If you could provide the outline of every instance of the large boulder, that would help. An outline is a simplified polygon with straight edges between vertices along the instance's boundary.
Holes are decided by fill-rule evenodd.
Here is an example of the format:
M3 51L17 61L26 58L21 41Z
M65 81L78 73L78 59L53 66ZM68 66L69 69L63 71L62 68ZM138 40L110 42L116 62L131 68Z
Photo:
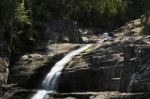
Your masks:
M123 54L119 51L119 47L115 46L117 45L111 42L106 42L106 44L105 44L99 48L95 49L97 50L92 50L92 52L90 53L84 52L77 56L75 56L70 63L68 63L66 67L62 72L61 76L59 80L59 91L62 92L75 92L94 91L110 91L119 90L120 77L120 73L122 66L122 58L121 54Z
M144 47L140 47L138 50L137 59L138 64L136 69L135 67L135 71L131 77L132 78L130 82L132 84L130 85L131 87L129 91L135 92L139 91L137 92L143 92L141 91L145 92L149 92L150 90L150 46L142 46Z
M81 36L81 33L78 28L74 23L69 21L56 20L52 20L48 22L35 22L34 24L41 36L40 36L41 38L39 39L42 39L47 40L45 39L52 40L50 41L56 43L63 42L79 43L83 42L82 41Z
M93 91L97 91L118 90L118 86L119 82L118 81L116 82L113 78L111 74L113 74L112 70L114 70L115 73L115 67L110 67L112 68L107 68L91 69L84 69L71 71L63 72L61 76L60 82L59 89L60 92L78 92Z
M43 44L38 46L37 49L35 48L34 52L26 53L18 57L10 67L11 67L10 70L9 79L9 83L13 83L14 84L18 86L16 87L21 87L27 89L33 89L42 87L41 84L42 84L42 80L44 79L46 75L51 69L53 65L63 57L65 53L77 46L80 46L77 44L71 44L67 43L65 44L50 44L46 46L43 46Z
M149 79L150 73L150 46L129 46L125 48L124 55L124 67L122 68L121 85L121 89L119 90L126 92L145 92L150 91L150 77Z

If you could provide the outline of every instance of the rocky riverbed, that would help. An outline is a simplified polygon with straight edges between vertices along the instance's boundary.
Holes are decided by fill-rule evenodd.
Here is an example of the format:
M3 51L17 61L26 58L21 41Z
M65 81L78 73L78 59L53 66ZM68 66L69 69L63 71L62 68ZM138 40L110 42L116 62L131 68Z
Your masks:
M89 49L79 55L75 56L65 67L63 70L59 80L59 84L58 93L48 94L44 99L149 99L150 97L150 36L144 36L139 35L141 24L139 20L134 20L126 26L114 31L115 34L113 39L108 41L103 42L101 46L95 49ZM82 38L87 38L82 40L82 44L76 43L66 43L52 44L47 37L47 42L43 41L32 51L19 56L14 62L14 63L9 66L8 84L6 85L3 78L7 78L7 72L0 71L1 76L1 80L3 83L1 87L2 99L30 99L32 95L42 88L41 84L44 78L49 71L55 63L65 56L65 54L72 50L77 49L85 43L92 43L98 45L98 40L102 40L102 36L94 35L91 36L87 34L86 35L82 35ZM9 62L5 62L5 58L1 57L3 59L1 67L6 63L8 64Z

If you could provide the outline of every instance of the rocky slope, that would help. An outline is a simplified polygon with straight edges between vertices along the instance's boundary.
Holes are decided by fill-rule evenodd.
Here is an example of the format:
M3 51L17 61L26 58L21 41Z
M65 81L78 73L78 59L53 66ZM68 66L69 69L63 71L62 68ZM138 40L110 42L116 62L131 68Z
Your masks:
M140 20L134 20L123 27L117 30L113 31L115 34L113 40L104 42L101 46L94 50L93 49L89 49L73 58L65 67L59 80L59 93L51 94L47 95L46 99L149 99L150 97L150 53L150 36L140 36L139 34L141 30L141 25ZM40 89L41 87L40 85L44 77L49 71L54 64L59 60L69 51L77 48L81 46L81 44L71 44L67 43L57 44L53 44L46 42L41 42L41 44L34 49L34 51L23 55L19 57L11 67L9 78L9 82L15 84L15 86L6 91L8 92L2 97L5 99L29 99L36 91L36 89ZM94 42L96 46L100 44L97 41L104 37L100 36L90 36L87 34L83 37L88 37L86 41L82 43Z
M5 35L2 33L0 33L0 97L4 94L3 90L4 86L8 83L7 82L9 71L10 56L10 51L9 47L7 43L8 43L6 40Z

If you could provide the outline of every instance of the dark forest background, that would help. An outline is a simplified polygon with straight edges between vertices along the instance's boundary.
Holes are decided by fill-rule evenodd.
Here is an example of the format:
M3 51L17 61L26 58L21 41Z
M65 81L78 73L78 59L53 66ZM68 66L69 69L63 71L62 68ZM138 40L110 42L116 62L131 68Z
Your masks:
M103 30L104 31L111 31L118 28L118 27L122 26L127 22L134 19L138 18L142 15L146 13L150 10L150 0L1 0L0 5L0 32L3 33L6 40L10 45L12 49L12 50L21 49L22 49L29 45L35 44L38 40L38 34L36 30L36 28L34 28L34 22L48 22L51 20L62 20L73 21L78 27L87 28L99 28Z

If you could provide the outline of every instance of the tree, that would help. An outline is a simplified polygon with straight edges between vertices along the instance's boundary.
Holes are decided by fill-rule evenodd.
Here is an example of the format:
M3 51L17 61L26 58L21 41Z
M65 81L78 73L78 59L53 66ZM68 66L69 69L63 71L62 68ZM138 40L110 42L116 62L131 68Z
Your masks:
M150 0L145 0L144 4L145 2L145 10L144 8L145 12L145 16L144 29L144 34L146 35L150 35Z

